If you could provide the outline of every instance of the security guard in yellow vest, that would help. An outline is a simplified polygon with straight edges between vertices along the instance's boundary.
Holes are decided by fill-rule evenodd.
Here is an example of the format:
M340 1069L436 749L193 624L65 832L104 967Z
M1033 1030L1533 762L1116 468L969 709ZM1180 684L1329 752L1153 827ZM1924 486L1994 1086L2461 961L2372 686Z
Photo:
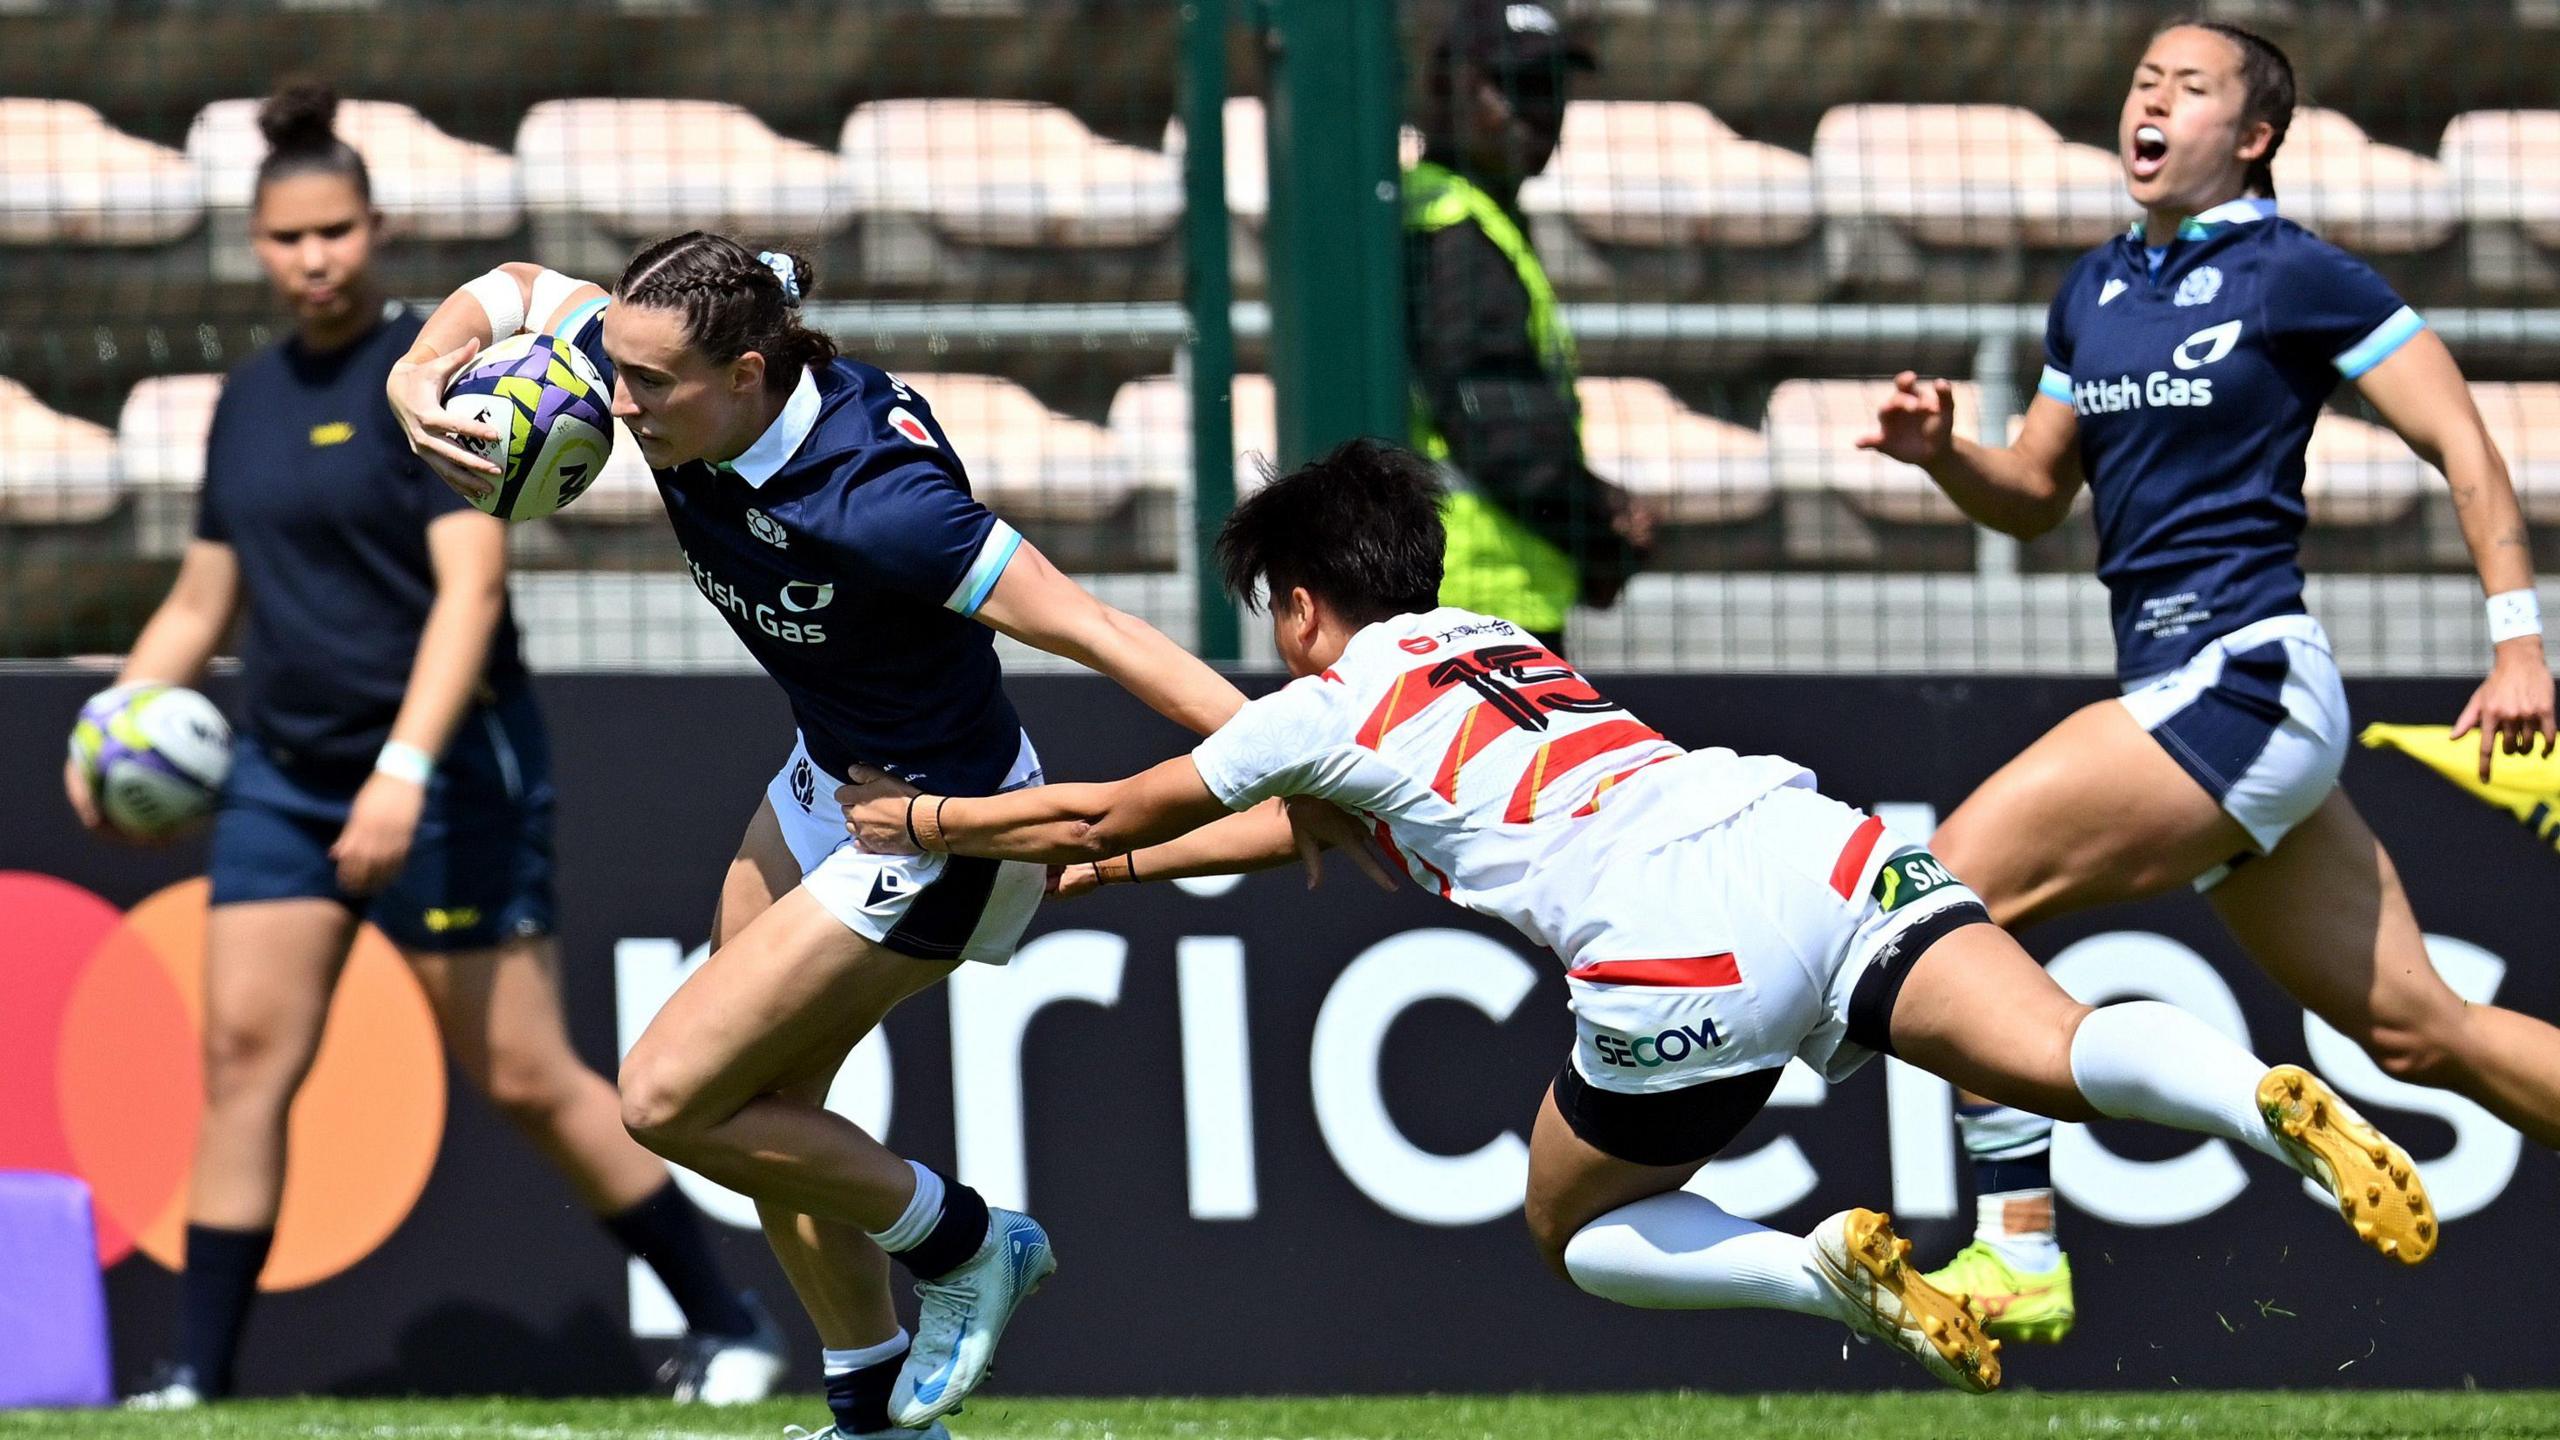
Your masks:
M1499 0L1459 0L1430 61L1424 159L1404 175L1412 443L1453 470L1443 602L1507 618L1557 647L1572 605L1613 605L1650 540L1651 514L1587 468L1581 450L1575 347L1515 202L1521 181L1546 168L1560 137L1569 71L1594 65L1545 5Z

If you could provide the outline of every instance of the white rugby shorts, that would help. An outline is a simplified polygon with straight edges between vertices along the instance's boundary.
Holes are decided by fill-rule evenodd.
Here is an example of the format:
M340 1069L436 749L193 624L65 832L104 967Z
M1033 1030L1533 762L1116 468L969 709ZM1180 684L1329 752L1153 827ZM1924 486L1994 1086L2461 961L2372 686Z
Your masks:
M1036 864L944 855L889 856L863 851L852 840L835 793L844 781L813 764L803 740L796 739L792 754L769 784L766 796L801 872L803 888L848 929L883 948L922 960L1008 963L1043 895L1046 867ZM1002 788L1012 790L1044 783L1039 759L1027 736Z
M2267 853L2324 802L2343 769L2352 732L2343 686L2325 634L2313 617L2300 613L2261 620L2209 643L2183 666L2125 690L2120 703L2246 832L2258 853ZM2196 881L2196 889L2208 889L2229 871L2222 865Z
M1569 958L1568 986L1578 1034L1572 1064L1592 1087L1623 1093L1660 1092L1774 1067L1799 1057L1831 1081L1846 1077L1880 1049L1900 975L1946 928L1984 916L1978 898L1923 850L1893 835L1876 819L1800 784L1772 790L1720 824L1650 848L1596 846L1589 873L1591 930ZM1863 998L1858 987L1872 971L1879 983Z

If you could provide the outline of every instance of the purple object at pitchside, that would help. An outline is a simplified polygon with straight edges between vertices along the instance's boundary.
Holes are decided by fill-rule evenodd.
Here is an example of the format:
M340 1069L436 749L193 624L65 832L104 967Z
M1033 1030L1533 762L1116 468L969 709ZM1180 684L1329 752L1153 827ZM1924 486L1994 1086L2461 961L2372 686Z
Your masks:
M76 1178L43 1172L0 1171L0 1409L107 1405L112 1399L110 1346L102 1280L98 1268L91 1195L88 1185Z

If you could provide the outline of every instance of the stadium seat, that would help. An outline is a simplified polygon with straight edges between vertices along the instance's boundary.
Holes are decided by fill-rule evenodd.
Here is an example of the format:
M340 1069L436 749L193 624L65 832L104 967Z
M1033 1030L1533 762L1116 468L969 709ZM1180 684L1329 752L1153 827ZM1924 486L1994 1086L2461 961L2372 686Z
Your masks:
M115 510L119 496L116 435L102 426L53 411L20 383L0 376L0 524L79 524L103 519Z
M1231 216L1257 229L1268 219L1269 195L1265 106L1261 98L1253 96L1228 97L1222 108L1227 205ZM1419 130L1408 124L1399 129L1399 164L1409 167L1421 159L1423 143ZM1178 115L1165 127L1164 148L1178 170L1186 147L1185 130Z
M2122 227L2129 212L2119 162L2107 149L2067 142L2043 118L2016 106L1861 104L1836 107L1824 114L1815 131L1811 162L1822 211L1826 217L1890 221L1926 244L1958 248L2085 247L2103 241Z
M647 99L581 99L544 101L528 110L518 129L515 148L527 210L537 218L585 216L626 240L697 227L775 238L820 238L842 229L851 215L850 189L838 158L814 145L779 136L742 106L703 100Z
M1764 516L1774 505L1768 439L1759 431L1699 413L1687 407L1658 381L1638 378L1585 378L1578 383L1586 458L1593 470L1637 495L1655 501L1666 525L1728 524Z
M2317 527L2371 529L2400 525L2409 520L2430 487L2431 471L2394 432L2386 427L2334 412L2325 412L2315 424L2306 458L2304 493L2310 522Z
M973 245L1111 247L1149 244L1169 236L1180 221L1184 199L1177 161L1161 153L1104 140L1063 107L1027 101L962 99L901 99L862 104L844 122L839 146L855 208L863 212L920 215L953 240Z
M514 233L522 221L518 161L506 152L456 138L437 128L409 105L378 101L346 100L336 115L337 134L367 160L377 207L383 211L390 231L430 240L494 239ZM252 203L255 171L268 149L256 123L258 100L237 99L215 102L196 114L184 146L201 179L206 205L217 210L245 211Z
M1561 144L1548 170L1523 185L1519 202L1527 213L1564 215L1596 242L1659 247L1702 243L1739 246L1776 246L1799 242L1812 232L1816 220L1812 161L1794 152L1743 138L1702 106L1682 102L1579 101L1567 106Z
M1136 485L1150 490L1187 491L1192 483L1191 409L1185 380L1170 374L1126 382L1114 393L1106 423L1115 453ZM1263 462L1277 458L1276 395L1269 377L1258 374L1235 374L1230 391L1235 493L1241 498L1263 484Z
M2438 156L2459 199L2462 218L2472 223L2518 224L2540 245L2560 247L2560 110L2471 112L2453 117L2443 133Z
M134 385L120 409L116 434L119 466L125 484L137 492L194 492L202 483L205 465L205 443L224 377L213 373L156 377Z
M2380 254L2406 254L2434 248L2451 237L2461 217L2460 201L2445 166L2432 158L2373 141L2355 122L2336 110L2308 107L2298 111L2273 165L2277 191L2287 215L2345 249Z
M1131 499L1136 488L1102 426L1057 413L1015 381L990 375L901 372L900 379L925 397L958 451L976 493L992 508L1015 520L1093 521L1111 513Z
M202 190L195 170L179 152L117 131L91 106L67 100L0 98L0 241L14 244L153 245L174 239L197 227L203 211Z
M1904 524L1969 524L1965 516L1921 470L1855 446L1856 439L1875 430L1879 405L1891 386L1891 380L1795 380L1782 381L1770 394L1765 421L1772 478L1778 490L1835 494L1869 518ZM1971 381L1952 385L1957 416L1979 416L1979 389Z
M2473 384L2472 393L2491 436L2503 455L2528 522L2538 526L2560 526L2560 381L2505 384Z

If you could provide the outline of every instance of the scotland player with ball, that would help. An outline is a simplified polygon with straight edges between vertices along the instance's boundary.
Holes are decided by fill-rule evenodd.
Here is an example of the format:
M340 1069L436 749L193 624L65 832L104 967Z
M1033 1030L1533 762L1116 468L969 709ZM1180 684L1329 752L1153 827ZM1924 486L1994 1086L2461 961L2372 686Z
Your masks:
M843 1058L894 1006L968 962L1007 962L1044 890L1040 865L869 852L852 845L834 795L857 766L876 767L946 794L987 795L1041 783L1040 763L1002 686L993 631L1089 665L1190 731L1209 733L1242 708L1240 692L1148 625L1097 602L970 494L967 471L924 396L878 368L844 357L799 315L814 274L801 258L695 231L644 248L611 290L522 263L488 273L443 302L390 379L389 395L420 454L458 487L491 503L556 486L544 437L477 421L480 349L531 326L552 353L581 355L602 379L650 466L695 583L789 698L799 734L758 805L720 889L711 956L674 995L625 1059L622 1118L648 1147L756 1199L772 1247L820 1332L836 1434L943 1433L939 1423L985 1378L997 1339L1017 1306L1053 1268L1047 1233L1028 1216L993 1208L963 1183L896 1154L822 1103ZM911 1345L890 1301L890 1258L923 1284L918 1332ZM508 464L485 458L503 440Z
M773 1329L720 1278L698 1216L661 1162L624 1134L612 1086L577 1057L562 1021L550 886L551 791L546 743L507 611L502 524L463 505L415 463L382 401L382 378L421 322L384 298L370 267L379 229L364 160L332 133L335 96L317 85L287 85L260 113L272 149L257 172L253 248L295 319L294 334L232 372L213 418L198 528L171 591L138 638L115 689L84 708L65 785L84 824L155 835L203 784L219 784L203 994L204 1101L189 1190L178 1362L139 1402L175 1409L228 1394L243 1325L274 1237L286 1169L286 1114L319 1046L332 994L362 919L385 931L414 967L455 1064L552 1163L615 1239L656 1268L693 1328L679 1365L678 1397L717 1401L761 1399L782 1370ZM182 687L199 676L243 609L238 739L223 775L220 716Z

